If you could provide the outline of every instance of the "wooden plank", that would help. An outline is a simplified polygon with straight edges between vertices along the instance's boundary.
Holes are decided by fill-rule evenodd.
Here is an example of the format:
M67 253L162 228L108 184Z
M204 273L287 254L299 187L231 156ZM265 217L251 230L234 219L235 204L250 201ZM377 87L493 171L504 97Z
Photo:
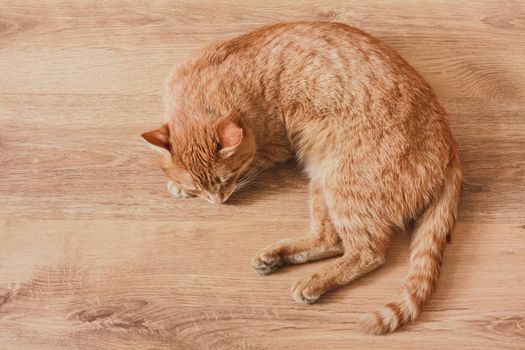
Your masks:
M1 120L10 133L0 134L0 141L5 151L0 159L0 194L4 197L0 212L12 219L37 217L44 218L107 218L118 217L163 220L167 216L184 217L203 210L220 220L226 210L239 215L272 211L270 217L286 220L290 212L297 208L306 221L307 181L292 164L265 174L257 185L250 190L233 197L227 209L211 208L204 203L196 202L194 210L187 208L187 202L173 201L165 189L165 179L139 134L156 126L160 122L161 96L53 95L0 95ZM461 147L461 156L465 170L465 178L460 212L462 219L525 224L523 205L525 201L525 155L525 130L515 127L521 123L525 103L485 102L474 99L442 99L450 114L453 130ZM153 205L155 210L145 210L145 205Z
M64 344L85 345L94 342L106 348L156 344L160 348L171 348L175 345L188 344L229 348L246 344L248 348L288 348L298 341L343 349L350 342L358 348L371 343L371 338L357 332L355 322L359 314L376 308L394 296L406 270L408 236L401 234L395 236L386 266L351 285L329 293L316 305L295 305L288 294L293 281L318 269L329 261L287 268L278 273L263 277L255 275L249 264L250 258L260 247L291 234L294 224L277 233L271 225L263 225L255 232L253 222L227 226L210 221L192 222L96 221L59 220L0 225L5 238L0 253L6 268L2 268L4 295L11 294L1 307L0 334L7 334L6 340L19 332L32 332L31 342L44 345L60 335ZM409 336L412 342L428 348L444 347L451 342L459 347L476 348L521 348L516 341L525 335L520 325L523 319L525 288L521 282L525 277L525 238L522 227L497 224L459 224L452 243L448 247L443 271L437 291L418 322L401 333L373 339L373 348L382 348L393 342L401 347Z
M54 6L37 2L0 5L4 26L0 74L3 78L0 93L155 94L161 91L164 77L174 63L180 62L190 51L215 40L231 37L261 25L281 21L335 19L365 29L394 47L428 79L439 94L445 97L516 98L525 96L525 75L521 58L525 42L519 13L525 12L525 6L518 2L504 6L483 2L458 6L452 2L439 4L429 4L398 2L375 2L365 6L344 1L331 1L322 6L305 6L299 1L296 6L280 1L257 1L249 4L258 10L252 11L241 3L234 1L208 2L178 1L176 6L164 1L148 6L130 7L121 2L107 1L102 7L98 1L83 1L81 5L59 3ZM486 55L487 46L498 54Z
M230 0L207 2L181 1L77 1L0 1L0 349L342 349L383 348L523 349L525 313L525 128L522 121L525 110L525 46L524 3L519 1L487 2L326 1L313 5L300 0L242 2ZM303 235L308 227L307 180L291 163L264 174L254 187L233 197L228 205L213 206L198 200L175 200L165 191L164 178L139 135L158 124L162 110L162 86L167 71L198 47L272 22L302 20L339 20L367 30L395 48L428 79L451 116L452 129L458 141L465 172L459 222L447 251L438 289L415 324L386 337L364 335L355 327L358 316L393 299L407 269L408 235L396 234L384 267L346 287L328 293L315 305L296 305L288 291L295 280L331 262L327 261L286 268L270 276L256 276L249 261L259 248L281 239Z

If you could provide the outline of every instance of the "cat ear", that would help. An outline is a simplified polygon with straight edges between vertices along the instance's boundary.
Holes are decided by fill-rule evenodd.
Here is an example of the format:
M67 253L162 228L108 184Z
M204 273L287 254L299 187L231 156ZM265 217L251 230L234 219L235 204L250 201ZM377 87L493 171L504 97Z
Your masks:
M235 149L241 144L243 137L243 130L241 126L240 127L240 122L235 114L232 114L227 116L219 118L217 122L217 134L219 139L220 151L224 155L228 156L234 153Z
M169 136L169 129L167 124L163 124L160 128L143 133L142 136L148 143L151 148L155 151L160 153L165 152L170 149Z

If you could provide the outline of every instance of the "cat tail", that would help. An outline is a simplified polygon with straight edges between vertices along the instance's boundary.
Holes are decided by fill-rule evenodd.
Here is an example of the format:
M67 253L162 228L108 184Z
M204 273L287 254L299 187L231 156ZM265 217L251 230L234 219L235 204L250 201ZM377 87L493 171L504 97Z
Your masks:
M450 237L451 231L455 223L461 187L462 172L459 159L455 153L449 165L445 181L440 194L434 200L419 220L413 234L409 257L409 272L401 289L401 295L398 300L389 303L382 307L378 312L365 314L359 322L363 329L372 334L380 334L391 332L408 323L415 320L421 311L424 304L429 298L434 289L439 274L445 246Z

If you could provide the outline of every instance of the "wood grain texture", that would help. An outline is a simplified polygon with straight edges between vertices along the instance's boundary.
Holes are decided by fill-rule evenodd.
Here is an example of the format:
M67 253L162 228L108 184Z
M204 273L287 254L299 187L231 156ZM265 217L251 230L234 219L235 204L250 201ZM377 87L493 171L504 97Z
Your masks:
M402 349L525 349L525 6L522 1L490 2L325 1L321 4L294 0L238 2L229 0L201 3L187 0L130 2L126 1L0 1L0 349ZM170 67L185 58L191 51L214 40L231 37L264 24L300 19L337 20L362 28L394 47L429 81L450 114L453 131L460 145L465 174L459 222L447 251L437 292L415 324L384 338L365 335L356 329L356 318L394 297L407 269L408 235L396 235L384 267L348 286L326 294L316 305L295 305L288 294L292 283L330 261L291 267L262 278L253 272L249 262L255 252L271 242L305 233L308 227L307 180L292 163L269 172L251 189L233 196L228 205L213 206L198 200L174 200L165 189L165 179L138 135L160 121L163 81Z

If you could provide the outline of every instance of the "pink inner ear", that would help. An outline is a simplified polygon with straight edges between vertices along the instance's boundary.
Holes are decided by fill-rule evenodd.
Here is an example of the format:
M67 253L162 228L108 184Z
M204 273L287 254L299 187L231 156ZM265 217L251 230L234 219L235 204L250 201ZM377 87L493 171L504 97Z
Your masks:
M222 148L229 148L238 146L242 140L243 132L242 128L233 122L229 121L224 124L219 130L220 144Z

